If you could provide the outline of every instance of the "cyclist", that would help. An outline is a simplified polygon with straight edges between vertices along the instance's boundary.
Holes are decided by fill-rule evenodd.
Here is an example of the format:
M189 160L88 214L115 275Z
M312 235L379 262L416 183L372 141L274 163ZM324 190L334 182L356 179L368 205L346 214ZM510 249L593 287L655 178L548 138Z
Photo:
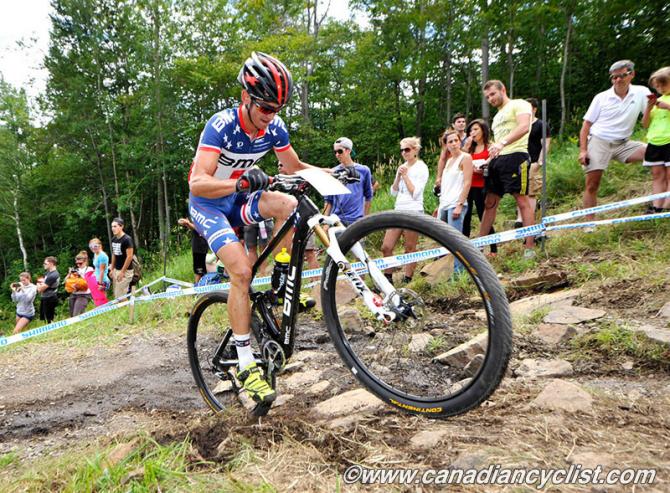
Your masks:
M290 100L293 90L293 82L289 70L276 58L260 52L253 52L239 72L238 80L242 86L241 103L237 108L226 109L212 116L201 134L196 154L188 178L190 190L189 211L197 232L208 241L210 247L224 264L230 276L231 287L228 296L228 311L239 363L238 379L250 397L259 404L268 404L274 401L276 394L263 375L262 369L256 365L250 343L250 309L249 290L252 272L252 264L232 227L258 223L274 217L276 233L297 205L297 199L287 194L265 190L269 184L268 176L254 165L272 149L286 172L290 173L312 166L301 161L290 143L287 127L278 114ZM282 246L290 247L291 238L288 234Z

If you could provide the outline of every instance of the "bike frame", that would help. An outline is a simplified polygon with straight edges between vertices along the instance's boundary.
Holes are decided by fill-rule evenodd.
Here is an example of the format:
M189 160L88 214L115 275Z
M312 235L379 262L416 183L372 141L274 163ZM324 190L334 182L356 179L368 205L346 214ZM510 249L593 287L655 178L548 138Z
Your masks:
M297 301L300 293L302 277L302 268L307 241L310 230L308 219L320 214L318 207L305 195L301 195L298 199L298 204L296 208L259 256L252 268L252 278L254 278L260 266L272 253L291 229L295 229L292 245L291 259L285 285L284 301L281 324L278 328L274 315L263 301L265 296L265 292L256 292L250 287L250 297L263 320L271 338L278 342L282 347L287 359L292 355L296 336L295 328L299 306ZM315 232L327 246L327 236L318 224L315 228Z

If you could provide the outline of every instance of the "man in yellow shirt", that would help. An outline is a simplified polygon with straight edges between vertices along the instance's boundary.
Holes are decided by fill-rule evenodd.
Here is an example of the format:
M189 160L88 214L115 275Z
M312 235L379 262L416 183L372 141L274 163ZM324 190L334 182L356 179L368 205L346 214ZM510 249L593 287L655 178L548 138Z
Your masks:
M485 209L480 227L480 236L487 234L495 220L498 206L502 196L506 193L512 194L520 211L524 227L534 225L534 214L528 197L530 160L528 153L528 143L532 110L530 103L521 99L511 100L507 95L505 85L500 80L489 80L484 86L483 91L488 103L499 109L492 122L492 129L495 143L489 148L490 160L485 185L486 194ZM533 237L527 237L525 241L526 250L524 256L529 259L535 256Z

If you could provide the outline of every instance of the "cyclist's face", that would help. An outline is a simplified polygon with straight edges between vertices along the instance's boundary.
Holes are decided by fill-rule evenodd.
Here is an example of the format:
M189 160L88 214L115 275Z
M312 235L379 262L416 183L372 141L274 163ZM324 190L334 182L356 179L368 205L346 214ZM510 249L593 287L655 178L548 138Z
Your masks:
M252 100L247 91L242 91L242 98L244 105L247 109L253 125L260 130L265 130L272 121L281 108L275 104L268 102L258 101Z

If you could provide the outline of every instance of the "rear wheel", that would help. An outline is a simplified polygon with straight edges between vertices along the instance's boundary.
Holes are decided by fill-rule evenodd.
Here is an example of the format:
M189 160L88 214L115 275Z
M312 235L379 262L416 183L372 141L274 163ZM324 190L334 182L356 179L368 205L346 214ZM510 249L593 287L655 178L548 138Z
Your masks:
M239 391L239 383L235 377L238 363L236 350L233 341L232 331L229 327L226 292L213 292L204 295L196 302L188 322L187 343L189 361L192 373L201 396L208 406L215 412L219 412L242 396ZM252 331L256 337L252 337L252 346L258 362L267 373L267 366L259 361L260 349L257 339L257 328L252 323ZM269 407L256 406L247 400L242 399L243 404L255 415L262 415L268 413ZM254 323L259 319L254 316ZM271 385L274 387L274 377Z
M426 215L392 211L369 216L352 224L339 238L339 246L351 264L358 261L350 251L356 241L363 241L368 255L373 259L382 258L381 247L388 230L401 229L417 234L417 254L408 260L416 260L413 280L406 283L402 269L392 274L396 294L386 298L386 306L396 312L395 320L389 323L377 320L359 296L354 296L348 279L337 280L340 268L329 256L324 269L321 296L327 326L337 350L344 362L362 384L383 400L404 411L439 418L463 413L476 406L491 395L504 375L511 352L512 331L508 301L495 273L482 254L459 232L445 223ZM390 260L392 265L403 252L401 238ZM368 274L361 274L362 279L374 291L380 291ZM454 273L454 256L460 264Z

